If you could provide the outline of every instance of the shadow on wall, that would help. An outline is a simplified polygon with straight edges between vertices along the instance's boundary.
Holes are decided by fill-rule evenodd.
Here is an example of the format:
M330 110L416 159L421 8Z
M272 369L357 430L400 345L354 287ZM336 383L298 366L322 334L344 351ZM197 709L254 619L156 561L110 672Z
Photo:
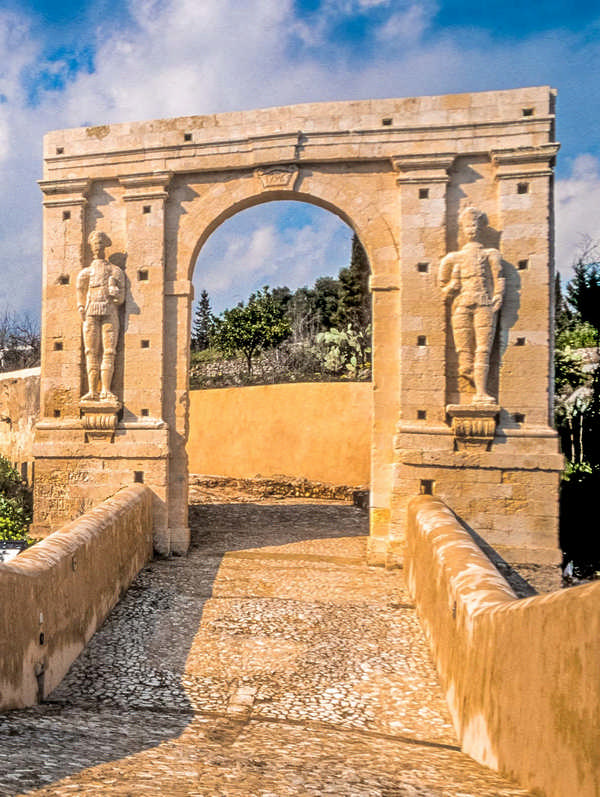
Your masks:
M407 542L407 564L409 588L416 600L418 613L429 640L463 751L479 761L550 797L596 797L600 792L600 680L597 673L600 660L600 584L593 584L519 600L444 502L431 496L420 496L410 503Z
M310 546L312 541L364 535L366 515L350 506L306 505L263 505L238 503L191 506L192 543L188 557L155 560L144 568L58 687L41 706L6 714L0 724L0 794L17 794L73 776L87 768L114 761L125 768L124 757L148 750L150 767L162 753L153 750L188 732L195 712L212 718L210 728L195 729L193 734L207 732L209 741L233 742L240 729L228 716L228 706L237 683L231 680L236 671L236 654L241 657L237 665L241 679L243 667L243 636L233 636L232 660L222 663L211 645L212 635L220 633L204 610L209 598L231 595L231 574L221 569L225 557L235 572L235 595L246 596L257 593L252 574L244 573L244 562L259 555L268 558L272 546ZM2 790L13 774L14 792ZM27 750L27 766L23 767L23 750Z

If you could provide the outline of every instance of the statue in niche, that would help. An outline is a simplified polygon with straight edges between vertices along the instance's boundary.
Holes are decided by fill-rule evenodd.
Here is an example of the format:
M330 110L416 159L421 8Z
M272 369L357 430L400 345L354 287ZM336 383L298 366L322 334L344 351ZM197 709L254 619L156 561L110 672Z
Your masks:
M123 271L117 266L105 259L105 249L112 244L105 232L93 231L88 239L94 258L89 266L80 271L77 280L77 294L78 310L82 320L88 385L88 392L83 396L82 401L97 401L114 403L119 400L111 390L119 328L118 306L123 303L125 296L125 280Z
M487 392L490 356L496 329L498 314L504 298L505 281L502 271L501 255L498 249L484 247L479 240L482 226L486 221L484 214L473 207L466 207L460 215L459 222L466 242L459 251L448 253L441 262L439 272L439 283L446 302L451 301L451 322L458 359L459 376L475 389L473 404L494 404L496 400Z

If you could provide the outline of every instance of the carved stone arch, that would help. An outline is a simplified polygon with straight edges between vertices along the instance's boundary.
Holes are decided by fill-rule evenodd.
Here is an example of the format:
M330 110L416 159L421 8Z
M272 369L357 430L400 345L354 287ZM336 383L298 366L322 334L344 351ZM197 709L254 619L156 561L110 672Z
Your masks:
M309 203L333 213L341 219L358 235L369 259L373 297L373 372L375 381L381 371L386 371L387 392L374 392L374 412L379 418L373 433L371 466L375 500L384 501L391 488L391 466L393 437L399 409L399 385L397 371L389 366L396 361L399 316L398 221L395 176L390 164L352 170L343 165L314 166L307 175L302 169L293 170L294 182L300 191L288 185L265 185L258 170L223 175L209 182L179 177L179 191L190 197L177 223L169 226L173 238L171 250L177 253L177 262L167 267L178 285L191 284L194 268L201 248L215 230L228 219L248 208L271 201L289 200ZM193 297L188 291L179 297L176 313L167 313L166 345L170 346L165 362L172 374L166 376L167 383L178 385L173 417L168 421L175 426L179 455L171 457L171 484L187 485L187 472L179 467L185 460L185 444L188 433L188 414L187 383L189 368L188 342L191 331ZM273 167L264 169L272 180L278 169ZM187 495L177 503L187 507ZM347 185L352 179L356 184L352 191ZM376 523L383 513L374 513ZM179 341L179 349L174 348L174 341ZM221 189L226 180L227 192Z
M371 205L369 214L365 213L364 204L357 195L341 196L328 189L326 177L318 181L313 177L305 190L266 189L244 175L240 175L238 181L229 179L228 188L233 183L233 191L228 190L226 196L219 189L219 184L214 183L206 193L191 200L179 227L177 237L177 279L191 280L197 259L202 247L217 228L234 215L252 207L272 201L296 201L311 204L333 213L343 221L357 234L368 256L372 274L382 271L391 275L397 268L398 241L393 232L394 226L397 230L397 214L389 213L389 208ZM391 193L396 193L393 184L389 188Z
M200 247L220 222L248 206L278 198L308 201L338 214L358 234L370 260L374 319L370 536L370 562L394 565L402 561L407 502L418 491L435 492L510 561L559 562L557 539L557 489L562 463L552 422L552 307L553 264L551 216L552 170L558 146L554 140L554 91L545 86L448 96L315 104L106 126L49 133L44 140L44 278L42 323L41 416L35 432L34 530L42 536L134 480L143 480L154 491L154 544L159 553L184 553L188 545L186 455L191 276ZM437 275L440 262L452 249L458 209L467 202L494 220L506 286L502 307L502 361L498 364L497 415L491 418L470 417L452 390L451 329ZM124 271L125 293L115 365L115 402L110 419L84 415L85 364L76 294L77 276L92 263L87 237L94 231L105 231L112 242L106 260Z

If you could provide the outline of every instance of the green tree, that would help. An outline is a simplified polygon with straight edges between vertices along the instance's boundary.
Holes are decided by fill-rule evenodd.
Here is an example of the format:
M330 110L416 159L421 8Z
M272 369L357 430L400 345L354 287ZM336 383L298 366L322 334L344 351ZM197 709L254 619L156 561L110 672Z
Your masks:
M577 323L589 323L596 332L596 344L600 338L600 244L587 239L582 244L580 252L574 264L574 276L567 286L567 301L574 314L573 322Z
M364 330L369 324L371 320L371 297L369 289L369 280L370 270L368 261L365 251L356 234L354 234L352 241L351 259L349 267L341 269L339 273L340 292L338 308L334 318L334 325L339 329L345 328L349 325L358 330Z
M571 327L573 320L573 315L563 294L562 288L561 275L557 272L555 276L555 333L557 338Z
M287 286L283 286L272 289L272 294L273 300L276 304L281 306L284 311L286 310L289 304L293 297L291 290Z
M291 326L280 303L274 301L272 293L267 286L251 295L246 304L240 302L236 307L226 310L218 317L213 317L213 327L212 342L225 356L232 356L240 352L246 359L248 374L252 375L252 358L263 350L277 345L291 335Z
M192 336L192 350L199 351L205 350L209 347L212 324L212 317L208 292L206 290L202 290L199 302L196 307L194 318Z
M600 340L600 244L587 239L583 243L573 266L574 274L563 295L558 277L555 288L556 320L555 387L556 426L560 435L562 448L569 460L561 481L560 496L560 544L564 554L564 563L573 561L575 576L591 578L600 570L600 538L589 533L589 518L594 513L600 486L600 372L597 347Z
M315 300L315 304L319 319L319 328L325 332L335 325L334 319L337 313L340 300L340 292L341 288L339 280L329 276L317 278L314 286Z

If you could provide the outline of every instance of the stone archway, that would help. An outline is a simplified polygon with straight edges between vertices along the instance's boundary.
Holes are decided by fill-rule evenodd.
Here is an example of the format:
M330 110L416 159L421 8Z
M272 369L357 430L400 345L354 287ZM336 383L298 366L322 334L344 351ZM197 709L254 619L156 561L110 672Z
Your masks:
M547 210L552 188L553 140L553 92L545 87L472 95L311 105L54 132L46 135L44 155L44 286L42 362L42 415L36 434L35 524L39 533L47 532L132 480L144 480L155 492L155 546L161 554L187 550L187 389L193 266L202 244L222 221L245 207L273 199L300 199L335 212L357 232L369 256L373 297L373 409L370 560L395 564L400 558L406 500L420 490L435 490L491 542L504 547L509 558L536 561L557 560L556 499L559 459L551 426L549 333L552 274L551 228ZM507 288L499 324L494 410L470 407L472 396L458 388L449 320L436 274L445 252L458 249L457 222L461 208L474 204L488 216L491 241L502 250ZM109 261L125 274L125 299L113 381L118 407L85 405L85 363L74 283L92 258L86 239L95 229L110 235ZM550 508L540 489L551 494Z

